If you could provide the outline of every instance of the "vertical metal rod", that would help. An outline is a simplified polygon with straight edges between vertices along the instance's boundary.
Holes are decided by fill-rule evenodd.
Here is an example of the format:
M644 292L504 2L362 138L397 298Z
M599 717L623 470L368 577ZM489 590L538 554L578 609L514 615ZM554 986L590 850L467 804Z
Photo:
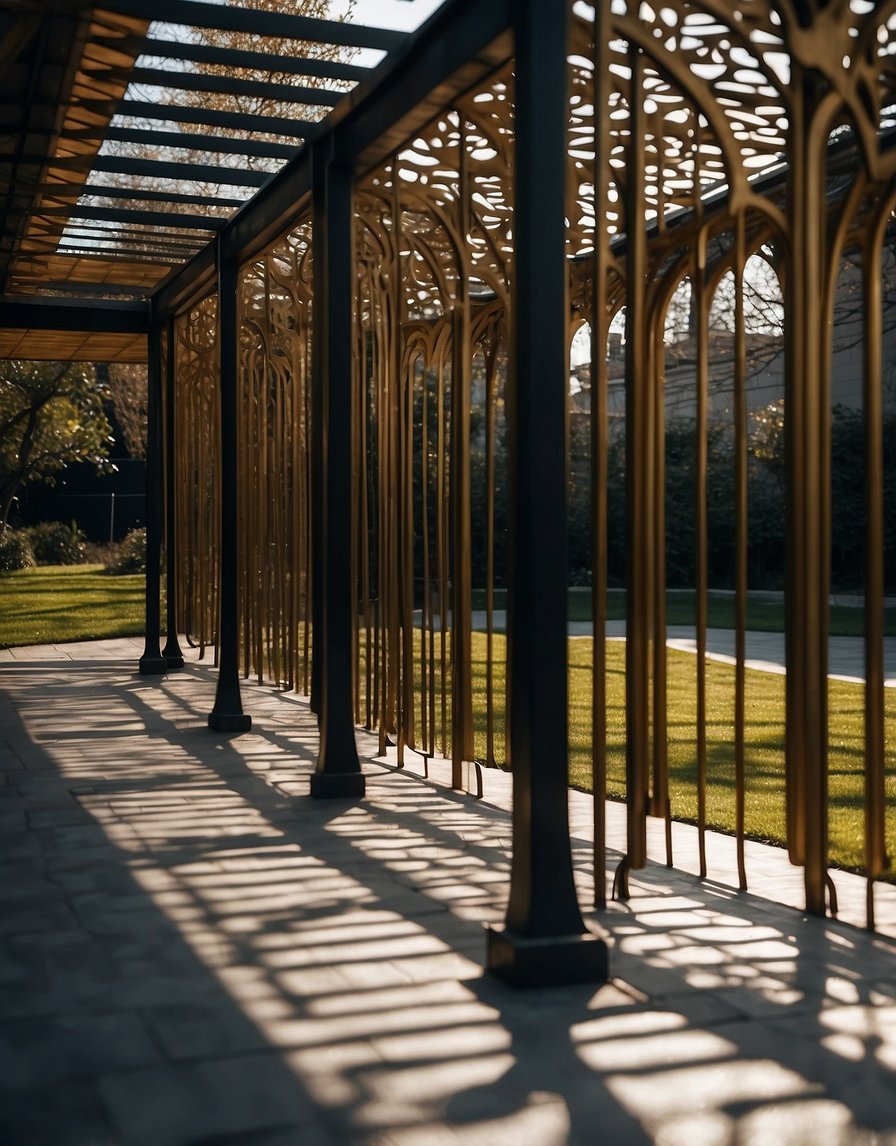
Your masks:
M401 683L397 737L397 757L400 767L404 762L404 748L415 746L414 631L413 619L414 595L414 517L413 460L414 364L404 353L404 334L406 322L404 275L410 271L411 259L403 263L402 249L406 241L403 237L403 218L400 190L399 161L393 161L392 209L395 273L391 286L393 294L392 368L396 391L398 420L396 426L398 452L396 457L397 497L395 524L398 573L397 583L401 638L400 652Z
M692 282L692 317L696 324L697 340L696 385L695 559L696 635L696 712L697 818L699 862L699 873L702 879L707 875L706 835L707 744L706 666L708 613L708 520L707 497L708 465L708 338L709 306L705 288L706 256L706 234L701 231L696 248Z
M234 260L224 257L220 242L217 248L218 318L218 343L220 370L220 451L217 459L220 485L218 522L219 536L219 582L218 677L214 707L208 718L208 728L221 732L241 732L251 729L251 717L242 711L239 678L239 635L238 514L239 476L238 472L237 317L238 268Z
M672 867L672 835L668 775L667 742L667 688L665 530L665 432L664 323L657 314L651 324L648 376L651 389L654 518L653 527L653 570L652 583L653 619L653 721L651 814L665 819L666 865Z
M375 365L377 500L376 520L377 526L377 588L376 625L377 653L376 658L378 693L376 706L379 730L379 755L385 755L390 716L388 694L389 651L388 647L386 598L390 593L388 578L388 469L390 422L389 412L390 390L384 365L384 323L381 306L378 302L375 309L373 330L376 361Z
M324 580L323 564L324 456L325 356L324 351L326 269L322 246L318 241L318 231L326 228L322 192L312 196L312 239L313 251L312 266L314 311L312 328L310 414L309 436L310 524L311 539L309 564L311 603L311 674L310 707L318 716L320 723L323 652L324 645L322 623ZM322 149L312 149L312 180L325 185L324 167L326 161Z
M594 838L594 893L596 908L606 908L606 802L607 768L606 645L607 612L608 408L607 346L609 331L608 309L609 233L603 212L608 201L610 180L608 108L610 0L602 0L595 10L594 33L594 142L595 156L594 195L594 246L591 325L591 385L592 581L593 651L592 688L592 775Z
M183 667L184 660L178 640L178 589L177 566L177 499L178 493L176 471L176 344L175 321L170 317L167 324L167 344L165 380L165 499L166 585L166 643L162 653L170 670Z
M824 422L829 416L824 388L823 349L825 340L819 286L824 280L823 253L826 249L824 139L819 139L814 111L820 100L820 78L810 73L794 76L795 101L791 129L791 160L787 202L792 230L787 281L785 394L788 486L787 641L786 707L787 721L788 841L793 861L805 863L806 910L815 915L825 914L827 867L827 585L830 561L825 548L824 512L828 503L829 458L823 458Z
M439 604L440 702L440 737L442 752L446 753L448 749L447 700L447 681L448 575L447 508L448 498L446 488L448 478L446 462L447 442L444 360L440 357L438 371L437 416L438 420L437 443L437 545Z
M400 342L399 318L394 309L386 301L382 326L383 370L386 397L385 416L385 448L382 462L384 526L384 564L382 601L385 615L384 632L386 703L385 731L396 733L399 727L401 655L400 529L401 471L400 432L401 378L395 346ZM400 272L399 236L393 232L392 273L397 276ZM400 178L393 163L393 179Z
M625 210L627 237L625 348L626 424L626 717L627 845L626 868L641 868L646 861L646 823L649 749L649 563L650 493L648 486L650 430L646 346L647 328L644 297L646 286L646 238L643 218L645 183L643 141L642 59L637 48L629 52L631 75L630 134L631 146L625 191Z
M745 232L744 214L741 209L736 218L734 263L735 287L734 391L735 455L735 558L736 564L735 609L735 719L734 736L735 790L735 829L739 886L742 891L747 889L744 847L745 819L745 699L746 687L745 664L748 576L748 481L746 379L746 341L744 308Z
M510 628L514 636L509 672L512 701L510 732L513 762L513 850L510 893L505 930L488 932L488 968L517 987L605 979L607 972L606 945L586 931L579 909L573 877L568 815L566 412L568 381L568 274L565 257L565 202L563 173L566 167L568 6L560 13L554 0L520 0L516 5L516 114L512 374L515 395L510 426L512 481Z
M145 646L137 668L141 675L160 675L166 673L169 665L160 648L160 631L161 623L160 588L161 537L163 513L162 409L163 365L162 342L163 327L160 322L152 321L148 336L148 390L146 475L145 498L146 537L145 624Z
M353 483L352 576L358 608L353 612L352 647L354 721L357 726L363 724L365 719L362 715L361 630L366 627L368 585L366 574L366 488L364 435L366 423L365 416L366 372L358 350L359 344L357 338L361 324L361 311L360 282L356 279L353 302L356 318L352 343L355 374L358 383L354 388L353 436L352 453L356 463L353 472Z
M486 762L489 767L495 767L494 642L494 594L495 502L495 419L496 391L498 382L496 366L499 334L495 329L488 351L484 356L485 386L485 472L486 518L485 526L486 592Z
M884 627L884 477L882 379L882 248L885 232L885 224L878 226L864 252L863 270L864 362L865 492L865 847L867 926L874 928L874 881L887 867L885 831Z
M452 345L451 473L453 534L452 541L452 788L463 787L463 760L472 760L474 754L472 719L471 658L471 469L470 431L472 347L470 333L470 304L467 266L458 267L457 296L453 313ZM459 129L459 226L465 238L470 232L470 184L465 123L461 114Z
M311 779L311 795L316 798L361 797L364 793L365 783L357 753L352 716L352 638L354 595L351 565L352 497L352 339L354 250L353 237L353 188L350 168L337 163L330 152L313 164L315 268L320 263L323 292L315 296L319 299L317 352L322 358L315 373L326 379L322 431L325 502L322 521L324 549L321 635L316 629L315 648L323 650L320 720L320 746L315 771Z

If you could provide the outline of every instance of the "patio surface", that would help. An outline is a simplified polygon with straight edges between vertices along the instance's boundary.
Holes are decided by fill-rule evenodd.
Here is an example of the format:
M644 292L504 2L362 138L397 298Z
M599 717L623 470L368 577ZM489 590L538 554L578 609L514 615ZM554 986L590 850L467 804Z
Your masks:
M838 1146L896 1142L896 912L889 889L878 892L883 935L872 935L845 922L811 918L774 900L801 901L801 877L778 849L748 844L749 894L731 889L732 841L711 835L709 881L653 863L632 875L632 898L589 920L610 942L610 984L516 992L483 975L484 924L501 922L507 893L510 780L487 771L483 801L447 790L442 764L425 781L413 756L405 771L376 758L374 738L359 733L369 794L361 803L315 802L306 797L316 750L316 725L304 701L249 683L243 690L253 732L233 738L210 733L204 725L214 696L214 669L194 662L161 680L135 674L142 642L123 640L0 651L0 1142L5 1146L341 1146L364 1143L379 1146L547 1146L606 1142L621 1146ZM590 796L570 793L573 850L582 903L591 905ZM860 920L865 896L860 879L837 874L842 917ZM675 827L676 863L694 865L694 831ZM622 846L623 809L609 804L610 842ZM652 854L662 857L662 824L651 822Z

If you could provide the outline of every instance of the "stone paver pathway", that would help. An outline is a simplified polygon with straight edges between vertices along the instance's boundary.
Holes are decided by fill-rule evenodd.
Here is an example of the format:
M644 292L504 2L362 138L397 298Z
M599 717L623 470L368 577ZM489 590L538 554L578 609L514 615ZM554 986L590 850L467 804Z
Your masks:
M139 644L125 641L0 652L0 1142L5 1146L457 1146L544 1146L611 1142L624 1146L863 1146L896 1142L896 968L893 940L779 905L770 896L798 897L799 875L777 850L750 844L751 894L732 891L730 841L712 836L708 881L652 863L632 877L632 899L588 920L611 942L611 984L516 993L483 975L484 925L503 919L508 877L510 777L489 771L482 802L447 790L441 763L426 782L413 755L404 771L373 757L375 741L360 733L369 796L359 804L312 802L306 795L316 749L316 727L304 701L246 684L253 732L228 739L204 727L214 692L214 670L195 662L162 680L135 675ZM571 794L574 858L583 902L591 903L590 799ZM693 832L675 828L676 862L691 864ZM621 847L621 809L609 805L611 844ZM861 900L860 884L846 877L840 898ZM653 855L662 858L662 825L651 824Z

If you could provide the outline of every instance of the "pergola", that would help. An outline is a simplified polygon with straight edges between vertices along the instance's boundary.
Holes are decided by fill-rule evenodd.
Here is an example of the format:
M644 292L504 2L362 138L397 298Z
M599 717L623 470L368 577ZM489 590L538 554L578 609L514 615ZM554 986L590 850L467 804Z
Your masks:
M514 857L507 927L489 934L490 968L518 984L605 977L606 948L583 924L573 883L567 815L567 433L570 337L590 330L590 460L594 641L591 728L597 906L604 902L603 805L612 768L607 736L607 349L612 327L625 335L627 637L623 784L629 819L628 852L615 881L625 896L628 871L645 863L647 815L672 818L666 708L663 337L670 302L687 285L694 346L697 615L696 821L706 831L707 434L713 296L730 281L735 458L736 704L730 747L734 816L743 887L748 763L745 749L748 478L746 302L752 257L772 267L783 287L788 530L787 609L786 835L792 861L805 869L807 909L823 915L829 902L827 639L830 551L830 331L843 252L858 251L864 314L866 727L862 809L870 923L875 879L888 873L883 651L884 547L882 275L896 190L892 127L896 2L771 0L726 4L448 0L414 36L304 15L301 4L253 8L188 0L117 0L95 7L73 0L0 0L3 118L0 354L8 357L149 362L147 645L139 671L158 675L183 664L178 634L216 646L220 676L210 728L233 733L251 726L240 700L240 672L310 691L322 734L313 797L361 798L364 788L352 731L362 722L405 749L452 757L456 788L475 782L481 762L514 764ZM484 589L485 727L474 720L473 590ZM507 697L497 687L496 596L507 570ZM161 648L159 563L166 543L167 643ZM484 586L475 583L469 553L476 535L484 537ZM384 54L380 63L362 67L355 50ZM509 463L500 473L498 440L507 437Z

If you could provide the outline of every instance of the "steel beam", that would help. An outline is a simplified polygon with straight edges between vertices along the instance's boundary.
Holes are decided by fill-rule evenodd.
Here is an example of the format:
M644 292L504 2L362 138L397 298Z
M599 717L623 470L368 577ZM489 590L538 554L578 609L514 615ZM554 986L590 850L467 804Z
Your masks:
M514 0L489 0L488 5L475 0L445 4L412 39L404 51L392 54L377 70L371 90L362 98L344 102L336 112L339 122L330 117L335 136L334 151L339 162L355 164L357 171L368 170L405 143L410 136L443 111L451 100L511 57L513 42L509 31Z
M158 179L168 179L178 182L190 182L228 186L260 187L271 178L270 173L250 171L242 168L184 162L157 161L110 155L80 156L53 158L52 165L54 169L121 174ZM46 165L46 158L31 157L32 161Z
M371 68L337 61L286 56L270 52L223 47L216 45L195 43L188 40L175 41L155 38L134 36L122 38L98 37L97 42L108 48L137 57L141 55L162 59L177 59L210 64L228 68L241 68L255 71L297 75L354 82L360 82L369 76Z
M312 427L312 432L321 436L324 451L323 562L320 629L314 631L315 659L322 654L320 685L320 749L315 771L311 779L311 796L318 798L357 798L364 795L365 784L355 743L352 702L353 659L352 630L355 605L352 576L352 340L354 265L352 175L348 168L334 164L330 153L318 165L315 155L313 237L315 278L314 350L318 360L316 375L326 380L323 421Z
M244 79L232 75L210 74L193 71L141 67L104 69L84 69L86 76L109 80L119 80L125 83L150 85L154 87L217 94L224 94L249 99L259 99L288 104L335 106L345 93L325 88L315 88L303 85Z
M568 379L568 271L565 258L565 192L567 101L567 20L553 0L518 0L515 13L516 68L514 260L511 359L512 391L509 422L511 441L511 523L509 564L509 731L513 769L513 849L509 905L504 929L488 931L487 966L492 973L518 988L607 979L607 946L585 928L576 897L569 838L567 736L567 643L566 406Z
M176 526L175 451L176 424L175 420L176 344L174 318L169 318L166 324L167 329L165 375L164 457L165 467L165 542L166 564L166 643L162 653L170 670L183 667L184 661L178 638Z
M58 200L89 198L113 199L180 204L197 207L202 206L229 208L241 208L247 200L242 198L160 191L144 188L119 187L111 185L51 182L45 182L29 189L29 196L33 193L39 194L45 199ZM16 192L14 187L12 193L14 197Z
M221 5L193 0L112 0L103 3L104 11L189 27L248 33L256 37L285 38L314 43L333 44L349 47L363 47L391 51L398 47L408 38L406 34L385 29L264 10Z
M163 376L162 359L162 327L156 322L149 327L148 344L148 395L145 511L146 515L145 650L139 661L138 670L141 675L163 675L169 666L160 649L160 578L162 503L161 416Z
M286 144L248 139L244 137L236 138L187 132L162 131L137 128L113 127L106 128L85 128L66 133L66 140L89 140L98 142L107 141L130 143L151 147L178 149L211 154L234 154L246 157L275 159L286 161L295 155L298 143Z
M238 473L237 358L238 324L237 308L238 264L225 257L219 246L217 266L218 294L218 342L220 358L220 612L218 638L218 680L213 710L208 719L209 728L221 732L244 732L251 728L251 716L243 713L239 686L238 555L237 511L238 501Z
M41 207L29 213L33 219L64 217L73 220L79 219L129 224L160 229L218 231L225 225L226 219L219 216L196 215L179 212L152 211L136 208L112 208L78 204L70 208L62 207ZM116 232L110 231L110 237L116 237ZM160 231L154 230L152 234L157 235Z
M146 334L150 328L146 303L104 300L102 307L66 299L30 299L4 295L0 300L0 329L25 329L103 333Z
M116 115L136 118L188 123L246 132L258 132L304 139L318 126L317 122L282 116L269 116L251 113L226 111L203 107L190 107L182 105L129 100L116 101L90 100L79 101L78 108L101 115Z
M353 93L332 112L320 129L319 141L328 136L341 162L357 170L370 166L443 109L445 103L511 56L512 44L508 31L513 0L493 0L486 6L475 0L460 0L441 9L421 31L409 39L404 50L386 60L371 76L370 85ZM311 192L310 149L305 147L253 197L220 234L228 257L248 258L299 215L302 198ZM208 254L201 264L188 265L163 287L162 307L170 307L172 299L194 293L189 283L206 275Z

